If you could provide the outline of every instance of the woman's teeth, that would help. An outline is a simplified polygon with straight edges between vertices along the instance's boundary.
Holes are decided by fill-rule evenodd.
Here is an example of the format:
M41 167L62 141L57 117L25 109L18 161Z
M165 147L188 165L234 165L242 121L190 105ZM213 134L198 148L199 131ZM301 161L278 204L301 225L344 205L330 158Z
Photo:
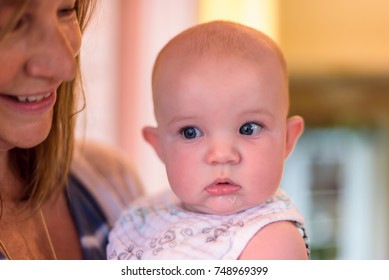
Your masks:
M32 96L19 96L15 97L17 98L19 102L23 102L27 103L38 102L50 96L51 94L52 93L47 93L47 94Z

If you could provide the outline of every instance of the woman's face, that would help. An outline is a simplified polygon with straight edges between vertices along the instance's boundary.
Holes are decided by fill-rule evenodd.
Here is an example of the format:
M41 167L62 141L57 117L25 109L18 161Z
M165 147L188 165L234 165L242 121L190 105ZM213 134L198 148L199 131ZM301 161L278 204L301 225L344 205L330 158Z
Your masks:
M52 124L53 108L57 98L57 89L62 82L71 80L75 77L76 69L75 58L79 52L81 43L81 33L76 14L75 5L76 0L31 0L23 12L0 40L0 151L6 151L15 147L26 148L32 147L40 143L47 137ZM14 0L0 0L0 33L13 18L18 8Z

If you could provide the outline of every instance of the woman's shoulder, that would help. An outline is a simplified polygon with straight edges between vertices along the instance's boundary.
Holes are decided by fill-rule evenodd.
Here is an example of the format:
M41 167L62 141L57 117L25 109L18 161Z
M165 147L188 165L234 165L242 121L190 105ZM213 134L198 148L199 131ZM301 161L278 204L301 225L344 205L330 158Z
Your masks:
M128 158L123 155L120 150L102 143L91 141L84 141L82 142L77 142L75 146L71 168L71 174L78 179L89 192L94 196L96 200L101 206L108 217L110 223L115 221L123 209L134 199L143 194L143 189L132 165Z

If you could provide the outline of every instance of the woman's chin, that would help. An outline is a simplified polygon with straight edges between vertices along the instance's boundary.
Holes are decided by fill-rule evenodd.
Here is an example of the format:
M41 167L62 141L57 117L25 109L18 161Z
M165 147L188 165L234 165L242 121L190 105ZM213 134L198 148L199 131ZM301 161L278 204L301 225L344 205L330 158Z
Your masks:
M12 148L21 148L23 149L32 148L40 144L45 141L49 134L51 129L51 122L50 120L50 124L34 126L35 127L27 127L22 131L14 131L13 136L9 141L10 144Z

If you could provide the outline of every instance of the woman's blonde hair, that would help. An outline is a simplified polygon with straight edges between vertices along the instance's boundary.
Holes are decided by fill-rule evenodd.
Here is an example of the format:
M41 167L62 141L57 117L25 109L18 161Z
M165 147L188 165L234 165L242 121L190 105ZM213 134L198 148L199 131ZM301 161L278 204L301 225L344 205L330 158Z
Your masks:
M75 79L71 81L62 83L57 91L57 100L53 110L53 118L51 131L46 139L38 145L32 148L27 149L15 148L10 151L11 164L16 174L23 182L26 186L24 198L27 202L26 206L36 209L53 193L64 189L67 183L73 151L75 126L76 122L75 114L79 111L77 108L77 91L83 95L80 71L80 64L79 55L76 57L77 71ZM77 0L75 6L80 27L82 32L84 31L96 6L96 0ZM21 0L15 16L20 16L30 0Z

